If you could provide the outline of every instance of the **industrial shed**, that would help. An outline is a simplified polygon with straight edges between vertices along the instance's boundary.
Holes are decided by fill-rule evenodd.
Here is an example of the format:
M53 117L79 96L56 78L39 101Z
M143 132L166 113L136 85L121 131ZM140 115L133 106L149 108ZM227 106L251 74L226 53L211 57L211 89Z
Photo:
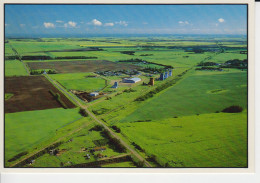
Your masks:
M124 83L136 83L140 81L141 81L141 79L136 77L137 78L125 78L121 81Z

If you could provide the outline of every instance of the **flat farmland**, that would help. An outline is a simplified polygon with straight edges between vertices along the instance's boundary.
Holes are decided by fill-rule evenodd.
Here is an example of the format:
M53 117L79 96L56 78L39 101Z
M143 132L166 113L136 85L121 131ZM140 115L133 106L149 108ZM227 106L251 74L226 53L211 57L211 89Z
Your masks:
M104 71L111 70L136 69L140 68L140 67L133 65L126 64L120 63L116 63L104 60L89 60L87 61L69 61L49 62L27 62L28 66L32 69L34 70L41 69L54 69L59 73L70 73L85 72L89 72Z
M70 109L56 108L54 109L50 109L33 111L29 111L13 113L9 113L5 115L5 153L6 161L18 154L24 151L30 151L31 149L44 141L49 139L54 136L58 133L59 129L82 118L82 117L78 112L78 108Z
M136 143L143 149L147 155L154 155L155 159L161 166L176 167L247 167L247 111L235 114L221 113L216 113L188 116L176 118L169 118L162 120L157 120L149 122L141 122L119 123L116 124L121 130L123 136Z
M232 105L239 105L246 109L247 105L247 72L229 73L222 73L215 71L211 71L197 72L197 70L194 74L186 78L178 84L170 88L160 95L155 96L146 102L140 105L136 110L136 111L129 115L121 121L136 121L140 120L161 119L169 117L175 117L207 113L212 113L218 111L222 111L223 109ZM207 77L203 74L210 73Z
M73 90L77 90L92 91L99 90L105 87L106 85L106 80L102 79L104 78L94 77L87 77L95 74L89 73L67 73L65 74L56 74L48 75L52 78L57 81L63 86L68 89Z
M47 109L54 108L58 108L62 107L51 94L49 91L51 90L56 93L59 93L62 101L66 104L68 108L72 108L76 106L69 100L57 89L43 76L23 76L19 77L5 77L5 93L10 93L14 95L9 100L5 101L5 113L11 113L16 112L27 111Z
M27 76L28 74L23 63L21 61L15 60L11 60L9 61L5 61L5 76Z

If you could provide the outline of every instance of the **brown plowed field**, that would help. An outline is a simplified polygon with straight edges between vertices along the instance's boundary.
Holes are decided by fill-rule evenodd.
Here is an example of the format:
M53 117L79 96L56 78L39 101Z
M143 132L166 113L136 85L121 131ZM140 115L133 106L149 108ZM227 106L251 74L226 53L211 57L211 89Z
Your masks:
M5 93L10 93L14 94L9 100L5 101L5 113L10 113L24 111L40 110L54 108L58 108L62 107L59 102L56 101L49 91L50 90L56 93L59 93L62 101L66 104L68 108L72 108L76 106L65 96L57 89L43 76L23 76L19 77L5 77Z
M89 60L85 61L63 61L43 62L27 62L27 64L30 68L34 70L41 69L54 69L59 73L68 73L87 72L105 71L109 70L113 71L125 69L127 70L130 69L137 69L141 67L139 67L134 65L122 63L117 63L109 61L103 60Z

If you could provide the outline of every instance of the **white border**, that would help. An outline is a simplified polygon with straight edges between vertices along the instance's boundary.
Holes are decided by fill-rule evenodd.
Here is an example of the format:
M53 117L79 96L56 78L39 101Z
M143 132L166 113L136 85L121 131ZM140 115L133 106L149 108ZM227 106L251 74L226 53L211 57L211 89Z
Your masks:
M23 173L33 172L50 173L87 173L85 172L92 173L116 173L114 172L123 173L203 173L254 173L254 166L255 162L254 157L254 1L252 0L197 0L196 1L192 0L179 1L175 0L165 0L161 1L153 0L146 1L142 0L137 2L138 1L130 0L125 1L119 0L113 0L113 3L108 0L98 0L94 2L87 0L77 0L72 2L71 0L65 0L61 2L56 0L51 1L37 0L37 2L30 0L23 1L13 0L2 0L0 7L0 30L3 30L3 3L47 3L45 4L54 3L61 3L59 4L68 3L74 4L79 3L91 3L96 4L101 3L114 4L116 3L120 4L124 3L141 4L183 4L187 3L194 4L198 3L201 4L219 4L221 3L226 4L249 3L248 11L249 10L248 14L249 34L249 43L248 47L249 51L249 62L250 60L249 69L249 97L250 95L249 102L249 140L249 168L180 168L170 168L165 169L161 168L129 169L123 168L109 169L101 168L103 169L83 168L67 168L27 168L3 168L3 147L0 148L0 160L1 164L0 171L8 173L16 172ZM2 104L0 108L2 116L1 117L1 123L3 122L3 116L2 112L3 102L3 98L1 97L0 101ZM3 43L3 31L0 37L1 43ZM1 44L0 47L1 52L3 52L3 44ZM1 134L0 140L2 146L3 136ZM3 86L3 79L0 82L1 86ZM1 90L0 95L3 96L3 90ZM3 62L3 57L0 57L1 61ZM3 63L0 68L3 70ZM1 133L3 135L3 128ZM3 72L2 73L1 77L3 77ZM1 125L1 129L3 125Z

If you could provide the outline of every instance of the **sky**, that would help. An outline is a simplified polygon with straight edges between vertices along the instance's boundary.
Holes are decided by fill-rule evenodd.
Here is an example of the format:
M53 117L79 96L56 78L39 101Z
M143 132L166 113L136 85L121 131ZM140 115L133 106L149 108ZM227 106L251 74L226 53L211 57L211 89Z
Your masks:
M90 34L232 34L234 35L247 33L247 9L246 5L5 5L5 31L6 35L36 35L40 34L44 35L75 34L87 35Z

